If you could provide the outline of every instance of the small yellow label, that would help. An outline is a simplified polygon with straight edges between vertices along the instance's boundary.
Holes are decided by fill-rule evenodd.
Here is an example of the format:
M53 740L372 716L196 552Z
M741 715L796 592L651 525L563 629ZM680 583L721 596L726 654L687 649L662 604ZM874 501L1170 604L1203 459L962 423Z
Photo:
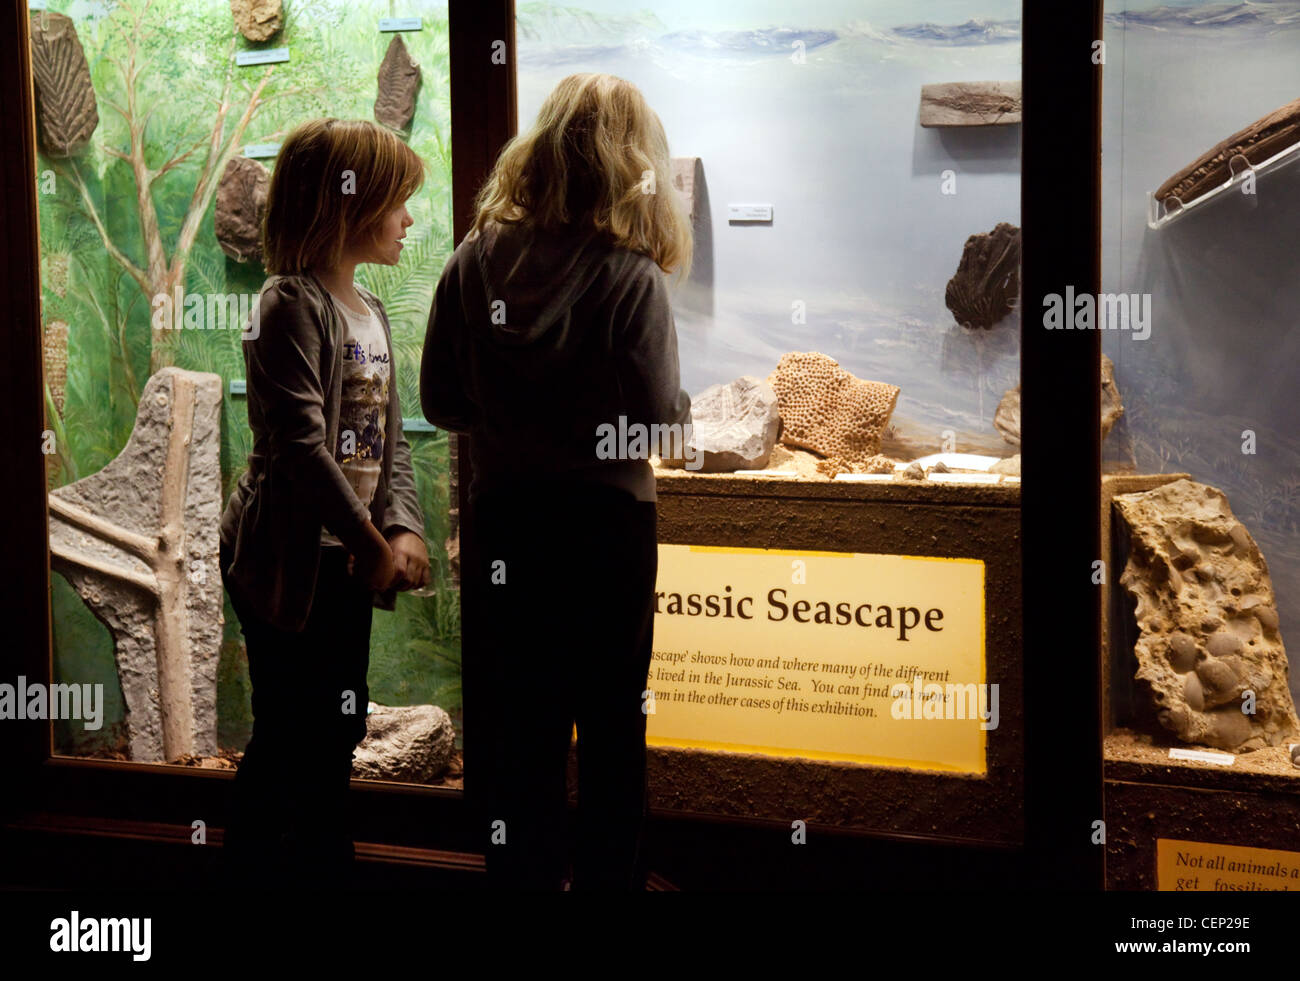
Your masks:
M986 773L986 735L999 722L998 685L986 683L984 637L984 562L977 560L774 549L706 547L660 544L653 655L647 686L647 744L978 774Z
M1157 842L1157 887L1159 891L1300 891L1300 853L1289 851L1253 847L1160 838Z

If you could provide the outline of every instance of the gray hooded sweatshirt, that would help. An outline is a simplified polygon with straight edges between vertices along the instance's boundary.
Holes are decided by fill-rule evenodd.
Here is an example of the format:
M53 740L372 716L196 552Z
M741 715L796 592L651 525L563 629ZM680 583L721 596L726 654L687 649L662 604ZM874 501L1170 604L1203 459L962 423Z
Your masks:
M625 489L640 501L655 501L655 484L647 453L637 449L634 428L690 423L690 397L680 387L676 332L664 274L650 257L617 246L593 228L544 231L526 223L507 225L488 222L479 235L467 236L454 251L436 288L423 353L420 388L423 413L431 423L469 436L474 477L469 490L472 499L488 489L518 482L601 482ZM628 435L624 458L607 459L611 432Z

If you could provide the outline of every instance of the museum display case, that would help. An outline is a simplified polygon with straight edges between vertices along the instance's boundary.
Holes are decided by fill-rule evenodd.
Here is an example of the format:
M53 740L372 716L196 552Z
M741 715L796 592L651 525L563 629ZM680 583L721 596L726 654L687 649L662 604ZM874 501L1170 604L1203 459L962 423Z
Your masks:
M397 379L433 568L430 586L398 598L396 611L375 616L369 680L371 729L381 734L357 774L458 785L461 722L459 620L448 438L420 417L416 372L433 286L452 246L447 4L422 0L402 8L410 17L389 18L387 4L325 2L312 5L141 2L30 13L36 109L49 490L55 681L85 694L90 724L55 718L55 747L60 754L214 767L232 766L251 732L250 686L241 633L217 569L216 523L247 462L250 445L241 344L263 280L261 222L279 141L300 121L320 115L374 119L399 133L427 163L427 180L408 205L413 221L400 266L361 265L357 281L383 299L392 327ZM418 731L439 749L424 759L394 760L384 748ZM172 555L144 540L165 533L182 540L182 575L165 574Z
M1103 144L1103 285L1094 310L1109 364L1114 423L1103 436L1102 523L1103 646L1108 885L1120 888L1205 891L1295 889L1300 870L1300 726L1294 707L1298 683L1283 642L1300 628L1300 452L1292 397L1297 382L1295 313L1300 291L1294 268L1300 194L1300 32L1293 4L1156 6L1107 2Z
M815 2L769 27L742 5L719 2L647 10L633 0L589 10L521 7L517 16L519 129L526 129L555 83L575 70L610 73L635 83L663 123L674 165L674 189L691 221L696 249L691 276L672 291L683 387L691 395L693 431L680 450L655 458L661 544L654 654L648 686L652 805L666 809L771 819L800 817L844 828L1013 843L1020 841L1022 738L1019 468L1021 47L1018 3L988 2L949 23L945 5L863 4L860 17L844 17L842 4Z
M476 757L472 628L459 614L475 584L458 577L476 546L472 527L459 525L472 475L467 442L419 419L415 373L434 284L473 216L470 202L507 138L529 125L554 83L576 71L609 72L635 83L663 122L672 154L672 185L695 235L693 272L672 293L682 384L693 400L692 432L679 457L654 457L660 542L654 658L646 690L652 816L669 842L718 833L806 830L901 851L869 853L879 870L933 845L954 874L1010 868L1027 882L1038 855L1052 853L1060 878L1088 883L1096 850L1046 814L1063 805L1100 813L1100 751L1091 744L1097 595L1060 571L1096 554L1096 421L1115 427L1107 445L1135 436L1126 350L1101 363L1091 338L1022 328L1022 297L1094 288L1095 66L1066 65L1053 53L1096 35L1095 10L1026 12L1013 1L813 3L792 13L714 1L686 6L412 3L226 4L51 4L29 13L39 300L16 346L34 377L5 395L42 438L43 486L9 488L17 513L49 517L38 574L52 615L16 661L29 679L103 689L95 728L52 717L16 732L32 790L14 827L133 822L181 842L195 813L220 826L223 795L249 727L249 687L237 622L216 570L216 520L249 452L239 328L264 278L255 232L278 142L297 120L323 115L374 119L395 130L429 165L399 267L360 267L358 281L383 299L393 325L398 380L435 573L429 588L376 615L370 679L375 732L442 731L437 765L359 769L359 850L436 850L430 865L477 869L481 844L466 824ZM1083 720L1058 733L1057 713ZM1080 190L1061 202L1057 180Z

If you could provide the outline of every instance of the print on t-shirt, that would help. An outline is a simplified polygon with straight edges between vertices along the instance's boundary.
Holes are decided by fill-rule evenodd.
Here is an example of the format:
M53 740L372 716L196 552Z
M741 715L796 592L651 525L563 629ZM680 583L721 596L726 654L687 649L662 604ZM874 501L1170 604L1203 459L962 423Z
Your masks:
M334 454L344 475L363 504L369 506L374 496L382 469L391 368L390 355L381 323L372 310L364 317L336 299L336 304L346 326L343 347L343 373L338 438ZM338 542L329 532L322 532L325 542Z

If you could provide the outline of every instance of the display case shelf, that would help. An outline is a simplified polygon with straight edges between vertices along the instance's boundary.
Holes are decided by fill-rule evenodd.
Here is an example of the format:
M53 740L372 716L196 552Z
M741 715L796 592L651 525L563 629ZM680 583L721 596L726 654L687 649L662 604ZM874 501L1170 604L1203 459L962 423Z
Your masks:
M1161 203L1155 199L1154 192L1147 192L1147 226L1156 231L1215 200L1221 198L1227 192L1245 182L1250 174L1258 176L1278 170L1300 159L1300 142L1298 142L1253 166L1243 154L1235 154L1229 161L1232 177L1217 187L1185 204L1172 194ZM1170 207L1170 201L1176 202L1176 207Z

